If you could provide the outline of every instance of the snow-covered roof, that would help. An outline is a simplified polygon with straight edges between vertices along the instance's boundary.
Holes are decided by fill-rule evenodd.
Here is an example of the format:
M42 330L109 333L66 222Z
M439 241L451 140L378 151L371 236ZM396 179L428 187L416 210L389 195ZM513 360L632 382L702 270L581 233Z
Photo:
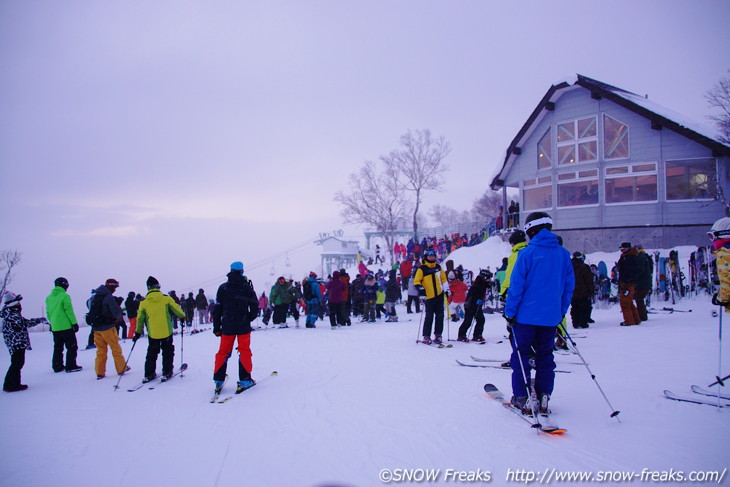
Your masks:
M552 85L508 147L503 164L493 172L490 187L495 190L503 186L504 175L508 173L514 161L520 155L520 147L523 141L530 136L535 127L545 115L546 111L562 94L566 90L581 88L587 89L594 95L603 97L652 121L661 126L676 132L725 156L730 156L730 147L718 141L716 136L716 132L712 126L692 119L652 101L645 97L614 86L579 74L567 76L557 81Z

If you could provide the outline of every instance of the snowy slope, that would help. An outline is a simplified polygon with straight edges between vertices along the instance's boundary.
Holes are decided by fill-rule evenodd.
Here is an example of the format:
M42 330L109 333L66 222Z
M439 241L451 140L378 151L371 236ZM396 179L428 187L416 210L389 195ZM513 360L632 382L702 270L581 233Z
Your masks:
M28 352L22 380L31 387L27 392L0 395L4 444L0 465L4 485L13 486L116 486L320 486L325 485L378 486L380 470L403 468L441 469L440 485L446 469L491 471L493 485L506 485L507 470L556 468L561 471L721 470L727 466L726 439L730 430L730 410L670 401L661 396L664 388L689 395L690 384L708 385L718 372L718 322L704 296L679 302L675 307L693 312L651 314L649 322L637 327L623 328L618 306L594 310L595 325L575 333L577 345L615 408L622 410L620 423L608 417L611 411L583 366L559 363L570 374L557 374L553 405L555 421L570 431L563 437L543 437L484 395L482 385L490 381L509 393L510 373L500 369L459 367L454 360L470 362L469 355L505 360L509 355L509 344L454 344L453 349L438 349L416 344L420 316L397 309L403 322L363 324L332 331L326 323L315 329L295 328L258 331L251 336L257 386L225 404L211 404L213 356L219 342L210 332L176 339L176 365L184 348L184 360L191 366L184 376L153 390L125 391L142 378L146 341L140 341L130 357L131 373L121 379L122 390L113 391L116 375L97 382L93 373L94 351L79 351L80 374L54 374L50 367L52 341L49 333L32 333L33 350ZM494 340L504 335L504 322L498 315L487 315L486 336ZM492 249L483 266L499 264L504 249ZM0 368L8 368L9 356L1 353ZM557 361L576 362L578 356L560 356ZM132 343L126 340L122 346L128 355ZM84 343L87 328L77 335ZM456 323L448 333L456 338ZM236 371L232 357L229 370Z

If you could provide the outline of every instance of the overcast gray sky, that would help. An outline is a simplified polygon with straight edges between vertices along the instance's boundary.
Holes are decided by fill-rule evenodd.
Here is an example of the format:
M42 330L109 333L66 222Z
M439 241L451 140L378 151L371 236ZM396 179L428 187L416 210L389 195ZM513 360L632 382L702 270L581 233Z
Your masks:
M586 1L316 1L58 1L7 0L0 3L0 225L0 248L24 252L12 289L27 296L26 309L37 311L58 275L69 277L77 309L91 288L114 276L122 282L121 291L142 291L147 275L156 275L166 289L193 287L225 273L231 260L255 262L342 225L332 194L347 187L347 176L368 161L397 148L399 137L409 129L428 129L447 138L453 147L445 191L428 195L426 209L437 203L463 210L484 192L504 150L552 83L577 72L637 93L702 122L709 111L702 95L730 69L730 1Z

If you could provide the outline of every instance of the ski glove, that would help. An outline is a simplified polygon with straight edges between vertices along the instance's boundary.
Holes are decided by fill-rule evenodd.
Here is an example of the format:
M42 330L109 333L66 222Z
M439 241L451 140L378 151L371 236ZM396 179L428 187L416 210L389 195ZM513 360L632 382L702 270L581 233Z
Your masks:
M718 293L715 293L712 298L712 303L713 305L722 306L728 306L730 303L724 302L719 301L718 297Z
M517 323L515 318L513 317L509 317L504 314L503 313L503 318L510 324L508 325L513 325Z
M75 334L76 333L79 331L79 327L78 324L74 324L73 323L72 328Z
M422 286L418 285L414 287L418 290L419 296L425 296L426 294L425 288Z
M476 304L479 306L481 306L483 303L484 302L480 299L476 301Z
M135 334L132 340L134 341L132 342L136 342L142 335L141 333L135 333Z

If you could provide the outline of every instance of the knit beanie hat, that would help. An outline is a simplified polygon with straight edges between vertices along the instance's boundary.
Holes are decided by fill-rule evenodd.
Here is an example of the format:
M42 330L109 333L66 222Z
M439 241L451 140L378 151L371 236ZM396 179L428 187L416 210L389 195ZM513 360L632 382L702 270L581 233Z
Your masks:
M155 289L160 287L159 281L154 277L153 276L149 276L146 282L147 288L150 289Z

